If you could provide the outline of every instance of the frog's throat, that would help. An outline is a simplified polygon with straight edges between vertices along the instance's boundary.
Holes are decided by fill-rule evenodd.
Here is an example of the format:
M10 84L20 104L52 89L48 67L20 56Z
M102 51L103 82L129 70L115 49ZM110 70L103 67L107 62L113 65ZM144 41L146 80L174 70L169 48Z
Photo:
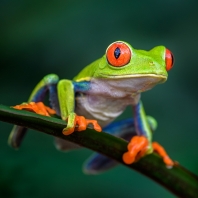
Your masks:
M160 79L161 83L165 82L167 80L167 76L159 74L135 74L119 75L112 75L100 74L101 77L109 79L119 79L132 78L130 79L135 78L147 78L147 77L155 79Z

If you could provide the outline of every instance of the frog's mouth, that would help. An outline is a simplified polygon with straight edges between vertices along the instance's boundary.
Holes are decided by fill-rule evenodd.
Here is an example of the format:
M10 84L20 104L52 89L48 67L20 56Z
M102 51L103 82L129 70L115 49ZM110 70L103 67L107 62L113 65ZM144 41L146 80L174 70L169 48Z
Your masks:
M148 78L146 77L157 79L161 79L162 81L162 83L166 81L167 80L167 76L159 74L135 74L119 75L110 75L102 74L101 76L105 78L116 79L131 78L131 79L136 78Z
M138 93L146 91L152 88L158 84L164 83L167 79L167 76L159 74L130 74L126 75L103 75L103 79L105 79L110 84L114 87L125 89L127 91L131 91L135 93Z

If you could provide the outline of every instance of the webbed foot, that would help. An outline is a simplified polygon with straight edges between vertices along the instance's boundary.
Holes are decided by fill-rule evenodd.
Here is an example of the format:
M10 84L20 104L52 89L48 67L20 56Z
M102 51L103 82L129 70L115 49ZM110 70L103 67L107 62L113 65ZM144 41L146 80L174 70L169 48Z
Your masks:
M127 152L123 154L123 161L127 164L132 164L132 163L137 161L138 160L146 154L148 154L149 144L149 142L146 137L142 136L134 136L129 143L127 147L128 149L128 151ZM174 163L170 158L163 147L159 144L157 142L153 142L152 144L153 150L154 152L158 153L163 160L167 168L172 168L174 165Z
M13 108L20 110L24 110L34 112L41 115L49 116L57 113L56 112L56 111L47 106L44 105L43 102L39 102L35 103L36 102L31 102L29 103L23 103L19 105L13 106Z
M74 113L75 119L74 117L74 122L73 126L68 126L64 129L63 130L63 134L65 135L69 135L75 131L75 130L78 131L82 131L86 129L89 124L92 124L94 129L95 130L99 132L103 131L102 130L102 129L99 124L98 124L96 120L93 120L87 119L83 116L79 116L75 114Z
M125 153L124 153L122 157L123 157L123 161L127 164L131 164L139 159L143 156L144 156L146 152L148 149L149 143L146 137L142 136L134 136L129 143L127 147L128 149L129 150Z

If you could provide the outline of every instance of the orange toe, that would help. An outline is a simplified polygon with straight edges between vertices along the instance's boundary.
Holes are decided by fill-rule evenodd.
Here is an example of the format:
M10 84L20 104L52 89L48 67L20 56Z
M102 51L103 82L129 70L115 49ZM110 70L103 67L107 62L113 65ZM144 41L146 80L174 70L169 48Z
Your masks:
M77 116L76 114L76 125L78 125L76 130L78 131L82 131L86 129L87 125L87 124L86 120L84 116Z
M74 128L70 128L72 129L65 130L64 129L62 133L65 135L69 135L73 133L74 132Z
M122 157L123 160L125 164L132 164L135 160L134 156L132 155L131 157L130 152L125 152Z
M166 167L170 167L174 166L174 161L172 161L170 157L168 155L165 150L159 143L155 142L152 143L152 144L154 151L160 155L163 159L164 163L168 166Z
M96 120L91 120L87 119L86 122L87 120L87 125L90 124L92 124L95 131L96 130L97 132L101 132L102 130L101 126L100 126Z

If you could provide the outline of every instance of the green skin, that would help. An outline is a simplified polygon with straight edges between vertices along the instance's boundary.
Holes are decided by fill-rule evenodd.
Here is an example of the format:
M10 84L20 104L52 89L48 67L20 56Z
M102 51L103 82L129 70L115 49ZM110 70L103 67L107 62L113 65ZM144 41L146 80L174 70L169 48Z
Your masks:
M152 143L152 134L150 125L154 125L153 129L156 128L156 123L154 119L150 119L150 123L148 122L149 118L145 114L143 106L140 100L140 96L141 92L146 91L158 84L166 81L168 74L166 68L166 63L165 58L166 48L163 46L158 46L149 51L139 50L134 49L130 44L119 40L130 48L132 56L129 62L125 65L121 67L115 67L109 64L106 57L106 54L102 57L84 68L73 80L74 81L64 79L59 81L58 77L54 74L48 75L41 80L35 88L30 96L29 101L35 101L34 98L45 85L57 84L57 98L59 105L61 118L68 121L67 127L62 130L66 131L71 128L75 127L75 119L76 115L84 116L87 119L97 120L97 121L102 128L109 124L124 111L126 106L131 105L134 111L135 127L138 135L143 135L149 140L149 145L146 154L153 152ZM75 99L75 91L76 93L74 82L78 84L85 82L89 82L89 88L87 89L78 90L78 95ZM58 141L57 148L64 148L61 145L65 144L65 141ZM14 134L18 129L14 128L11 134L10 139L14 138Z
M97 91L100 86L99 93L93 89L88 93L91 95L96 95L99 100L103 101L105 97L105 104L103 109L100 104L99 109L97 106L93 109L101 110L99 111L101 112L110 110L110 114L114 114L112 119L108 119L107 122L100 120L100 116L95 116L93 112L91 115L86 111L85 107L80 113L84 115L90 119L96 119L101 126L105 126L109 123L115 118L123 112L124 107L130 104L133 106L139 103L140 97L140 93L150 89L156 85L165 82L167 79L168 74L166 70L165 56L165 52L166 48L164 46L160 46L156 47L149 51L139 50L134 49L131 45L127 43L122 41L130 47L132 53L132 57L129 63L122 67L114 67L109 64L106 58L106 54L101 58L92 63L83 69L73 80L78 82L85 81L90 81L92 82L97 79L99 83L98 82ZM63 80L59 82L58 87L59 98L61 113L61 117L65 120L68 116L68 126L63 130L68 130L69 128L74 126L74 120L75 116L73 111L75 103L75 98L73 98L73 89L72 82L67 80ZM143 125L146 132L146 135L150 143L147 153L151 153L153 150L151 145L152 137L152 133L149 126L147 118L144 111L143 105L141 105L140 114ZM103 89L104 86L110 89L114 92L121 92L121 97L116 98L110 93L104 92ZM116 104L112 105L112 108L107 108L112 102L112 100L107 101L111 96L114 101L116 99L120 107L120 102L125 106L120 109L116 109ZM131 101L124 101L126 97ZM71 96L66 99L64 95Z

